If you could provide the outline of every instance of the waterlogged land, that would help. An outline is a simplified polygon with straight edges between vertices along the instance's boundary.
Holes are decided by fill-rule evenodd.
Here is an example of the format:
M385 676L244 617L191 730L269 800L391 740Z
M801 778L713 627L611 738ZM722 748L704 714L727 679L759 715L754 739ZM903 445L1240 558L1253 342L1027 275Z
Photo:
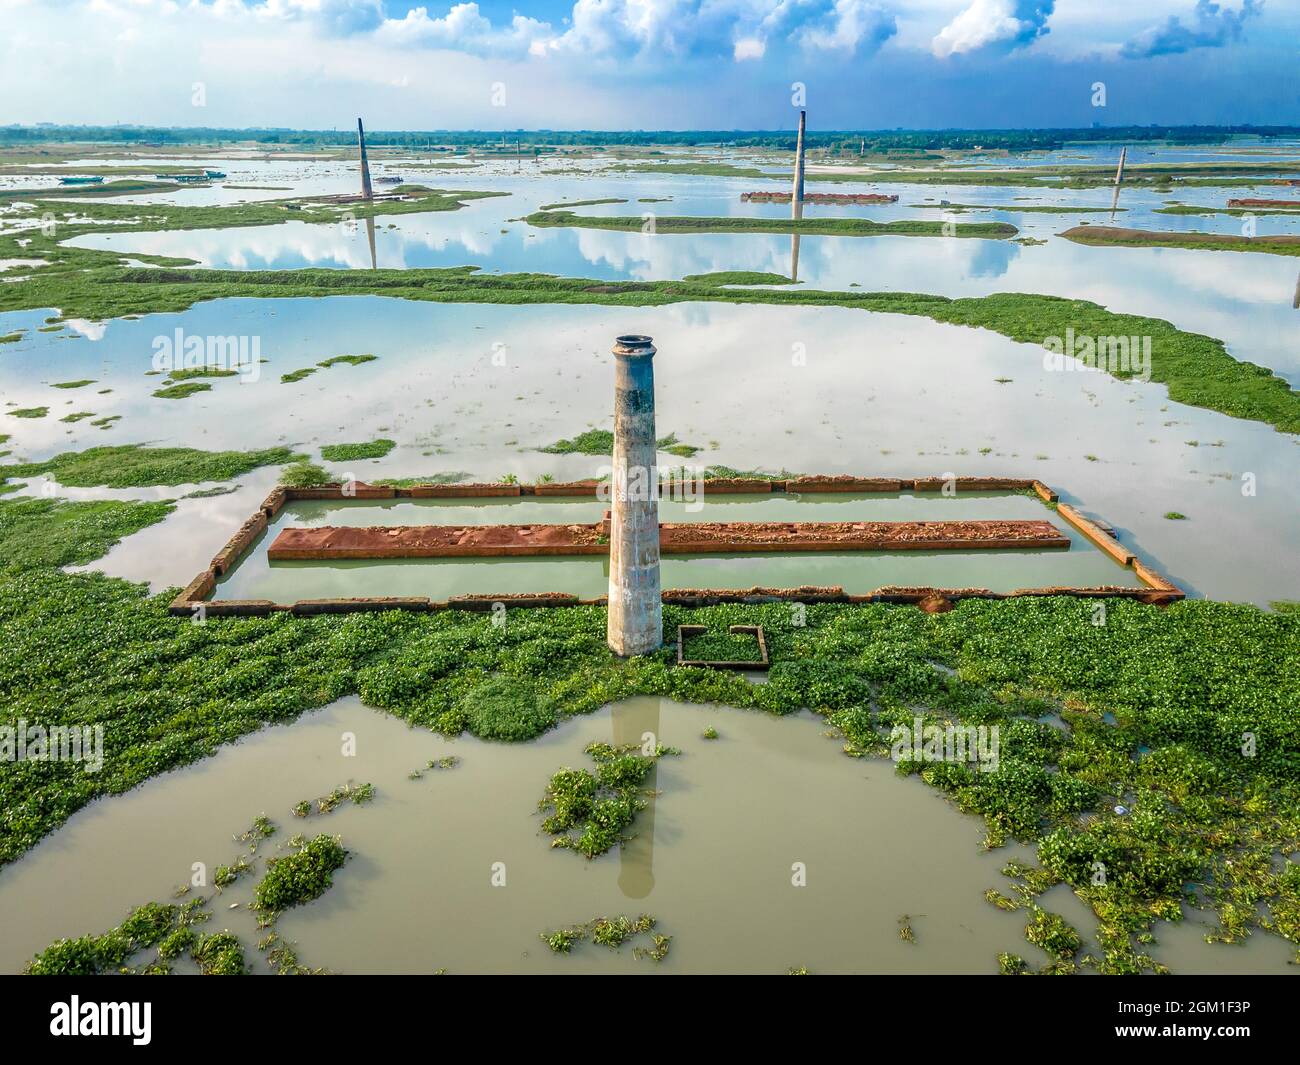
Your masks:
M153 270L106 267L96 277L83 272L61 286L64 316L80 318L179 310L216 297L316 297L347 294L384 296L434 302L521 304L578 303L640 307L691 301L857 308L862 310L924 316L937 321L989 329L1019 341L1033 343L1064 335L1067 328L1094 337L1152 336L1151 380L1166 385L1173 400L1265 422L1287 432L1300 432L1300 394L1266 368L1233 360L1220 340L1175 329L1170 323L1132 315L1117 315L1087 301L1015 294L957 300L915 293L790 291L736 286L732 277L648 283L604 283L539 275L483 275L470 268L432 271L373 271L361 273L326 271L225 272L181 269ZM10 300L49 298L39 292L17 295ZM1132 376L1141 369L1120 366L1120 373ZM11 293L0 290L0 307Z
M1117 601L1106 603L1106 625L1094 625L1094 605L1066 599L967 603L942 616L896 607L809 607L800 626L787 605L666 611L665 623L764 624L773 663L767 683L672 665L670 651L620 663L605 648L603 610L520 611L504 630L482 615L460 613L226 620L199 625L167 617L164 602L123 581L61 572L59 565L92 559L113 541L165 516L167 504L0 501L5 563L0 571L0 672L11 717L54 722L102 721L109 736L101 772L91 776L72 763L14 763L0 776L0 796L12 814L0 834L0 856L13 861L92 798L131 788L166 768L187 764L269 721L283 722L348 695L435 732L522 741L619 700L643 694L745 707L780 716L811 708L843 736L847 755L871 759L889 752L893 725L912 727L918 712L930 723L1000 724L1004 736L997 774L918 758L898 764L983 821L993 847L1018 839L1037 846L1038 865L1015 868L1018 888L992 892L989 902L1033 916L1037 898L1062 881L1090 906L1097 921L1096 940L1057 957L1067 970L1081 964L1113 972L1158 969L1145 938L1190 904L1215 912L1223 940L1270 933L1300 944L1300 884L1271 858L1300 848L1295 771L1300 749L1288 709L1300 693L1288 647L1294 646L1300 614L1194 601L1163 610ZM1257 757L1242 756L1241 730L1255 735ZM1091 877L1096 860L1111 870L1105 887Z
M656 216L650 221L639 216L580 216L566 210L548 210L531 214L524 220L536 227L571 227L639 232L649 229L658 234L740 232L854 236L917 236L983 238L993 239L1014 237L1018 232L1017 228L1007 223L974 223L952 224L928 221L875 222L870 219L854 218L804 218L800 219Z
M918 188L894 205L810 210L792 233L788 206L742 204L741 192L788 179L788 154L777 150L619 157L584 149L561 158L437 160L377 152L376 173L461 168L464 193L404 184L409 199L362 205L329 202L356 184L342 151L284 153L262 162L161 152L159 162L72 153L7 160L0 181L0 658L0 721L104 726L103 771L61 762L0 762L0 903L46 915L6 945L0 966L15 971L64 936L38 968L195 972L519 968L531 971L1161 971L1282 970L1300 942L1296 621L1297 575L1292 554L1297 371L1288 342L1294 269L1244 236L1228 196L1286 197L1294 159L1152 151L1120 194L1126 227L1179 238L1154 248L1078 244L1059 216L1109 210L1113 162L1093 146L1082 168L1054 156L897 169L815 157L809 179ZM592 477L608 458L608 340L632 329L657 337L663 445L674 461L736 470L1040 476L1114 526L1121 542L1179 581L1195 598L1168 609L1056 599L964 603L946 615L881 606L757 606L664 611L668 650L625 664L607 654L602 610L512 611L504 629L471 612L177 621L165 605L282 477L408 482ZM757 865L717 884L729 905L701 907L695 888L726 856L787 868L790 829L816 854L863 853L826 889L836 901L792 922L786 874L769 891ZM767 682L673 665L676 624L709 625L700 647L733 651L730 624L763 624L773 664ZM1000 770L897 755L894 728L911 729L921 724L1000 728ZM210 367L152 369L153 340L175 334L258 338L257 374ZM510 840L512 874L563 888L521 892L508 918L482 911L479 838ZM1130 359L1074 375L1071 352L1049 366L1044 342L1137 337ZM188 875L196 831L223 892L187 915L170 890ZM359 777L301 756L306 743L333 752L345 728L379 749ZM426 919L430 884L453 910L506 922L498 957L475 930ZM590 776L619 810L621 843L599 836L582 804ZM176 191L145 179L202 162L230 171L230 181ZM633 743L651 726L672 749L650 768L590 745ZM53 188L46 175L72 170L125 176L109 196ZM349 781L375 780L375 802L316 810ZM547 846L559 796L570 832L597 856ZM1216 215L1159 213L1183 184ZM1294 218L1260 216L1258 242L1296 236ZM143 821L159 827L130 867L119 856ZM977 501L875 500L870 507L976 506ZM277 833L226 842L261 812ZM282 908L271 940L246 907ZM797 499L734 503L786 509L775 520L798 520ZM108 868L114 882L88 901L78 888ZM1000 233L970 231L959 215L979 210ZM408 846L413 831L434 833L428 855ZM257 558L231 585L268 577ZM301 864L302 898L281 890Z
M1287 235L1253 236L1191 232L1154 231L1097 226L1078 226L1063 232L1062 237L1082 244L1130 247L1202 248L1212 250L1260 253L1293 256L1300 256L1300 236Z

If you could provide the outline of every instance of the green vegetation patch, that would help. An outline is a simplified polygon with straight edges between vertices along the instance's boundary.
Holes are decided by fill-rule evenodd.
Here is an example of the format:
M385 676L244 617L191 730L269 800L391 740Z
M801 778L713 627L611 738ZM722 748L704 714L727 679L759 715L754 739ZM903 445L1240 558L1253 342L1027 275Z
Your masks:
M282 374L280 379L282 383L296 383L315 373L317 368L315 367L306 367L297 370Z
M333 482L331 475L319 465L310 462L304 457L299 460L291 463L282 470L277 483L290 487L312 487Z
M543 452L553 454L612 455L614 439L612 430L592 429L579 434L571 439L561 439L550 445L539 449Z
M356 805L364 805L373 800L375 793L374 785L370 783L354 784L350 783L335 788L327 795L318 798L315 802L314 812L318 814L329 814L344 803L350 802ZM313 813L313 803L309 800L304 800L294 805L292 813L297 817L307 817Z
M437 485L461 483L471 478L471 473L464 471L451 471L421 476L398 478L378 479L371 483L378 485L407 488L418 485Z
M1077 243L1093 246L1156 247L1226 251L1251 252L1300 257L1300 235L1263 235L1251 237L1235 234L1220 234L1200 232L1158 231L1095 226L1077 226L1058 235Z
M242 945L237 937L226 929L220 932L197 936L191 950L191 956L198 965L202 975L245 975L248 970Z
M156 390L152 394L155 398L172 399L184 399L211 389L211 384L203 381L187 381L171 385L166 385Z
M132 179L123 179L95 184L47 187L38 189L12 189L0 190L0 203L25 202L50 198L64 199L101 198L161 191L177 191L182 187L175 183Z
M94 383L94 379L81 379L72 381L53 383L51 387L62 389L74 389L83 387L89 384Z
M614 436L613 431L602 429L590 429L570 439L561 439L546 447L538 448L542 452L552 454L581 454L603 456L613 454ZM670 434L656 441L657 449L681 457L692 457L703 448L681 442L677 439L676 434Z
M605 168L605 173L644 173L664 175L765 178L782 176L768 173L753 167L741 167L733 164L696 162L682 163L649 163L638 162L616 164Z
M659 439L655 444L658 450L680 457L692 457L701 451L700 447L678 441L675 432Z
M539 933L540 937L554 954L570 954L574 947L587 940L617 952L626 942L644 936L649 938L652 945L634 947L633 958L661 961L668 956L672 937L656 933L657 919L650 915L643 914L634 919L621 915L611 918L602 916L579 925Z
M23 971L28 975L88 976L117 971L138 951L157 945L171 930L182 911L180 906L149 903L132 912L120 926L99 935L88 935L72 939L61 939L36 955Z
M683 656L688 661L757 662L762 661L757 636L750 634L734 634L724 629L686 636L683 641Z
M964 211L1001 211L1011 213L1040 213L1063 214L1096 213L1109 213L1110 209L1102 206L1057 205L1045 204L1032 205L1014 204L919 203L914 205L917 209L933 209L959 212ZM1127 208L1116 208L1121 212Z
M205 378L226 378L238 375L238 371L214 366L203 366L175 369L168 372L168 383L186 381Z
M50 409L46 406L14 409L7 412L10 416L28 419L36 419L43 418L48 415Z
M625 833L647 801L642 797L645 783L661 755L675 752L660 746L650 755L635 753L641 749L636 745L620 747L594 742L585 749L597 767L594 773L585 769L563 768L552 777L537 809L548 814L542 823L543 830L552 836L551 847L574 850L591 859L632 838Z
M131 444L91 448L80 452L66 452L42 462L0 466L0 477L29 477L48 474L65 486L127 488L230 480L260 467L288 463L303 457L284 447L247 451L210 452L188 448L158 448Z
M321 361L316 365L327 368L340 364L345 364L355 366L378 360L378 355L368 354L349 354L333 356Z
M809 217L801 219L741 216L655 216L652 221L655 234L748 232L759 233L794 233L818 235L863 236L893 235L1000 239L1016 236L1019 231L1016 226L1003 222L960 223L920 220L901 220L882 222L860 217ZM640 232L648 223L640 216L580 216L568 211L548 211L529 214L523 221L537 227L569 227Z
M337 462L384 458L397 444L392 439L380 438L369 442L346 443L321 446L320 453L324 461Z
M539 206L538 211L547 211L564 208L570 208L609 204L624 203L629 202L623 198L605 198L601 199L595 199L553 203Z
M4 334L0 334L0 344L13 343L22 339L24 332L20 330Z
M1034 906L1031 919L1025 930L1026 939L1056 958L1064 960L1073 958L1082 947L1083 942L1078 932L1058 915Z
M269 860L267 871L255 889L254 907L264 914L278 913L286 909L309 902L323 895L333 883L332 875L345 864L350 855L337 837L321 834L305 844L296 852Z
M515 742L532 739L554 726L558 719L558 712L553 701L525 676L489 676L480 683L467 688L457 701L455 710L463 727L482 739Z
M683 281L723 286L789 285L795 283L788 277L778 273L751 271L719 271L710 273L687 275L683 277Z
M167 502L149 502L97 501L72 504L49 498L6 500L0 508L0 574L87 564L99 558L122 539L163 519L174 510L174 504ZM54 653L47 648L46 657Z
M1235 217L1273 215L1300 215L1300 201L1297 201L1294 207L1279 207L1273 206L1263 207L1236 208L1179 204L1171 204L1155 209L1153 213L1173 215L1210 215L1221 214Z

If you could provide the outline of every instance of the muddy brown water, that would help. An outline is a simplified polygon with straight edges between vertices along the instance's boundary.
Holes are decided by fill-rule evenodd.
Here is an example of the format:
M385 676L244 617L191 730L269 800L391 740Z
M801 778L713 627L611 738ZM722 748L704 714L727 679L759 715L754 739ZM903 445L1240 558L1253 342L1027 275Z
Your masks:
M13 972L57 937L107 930L139 903L166 899L200 861L211 871L241 853L233 837L264 811L280 828L258 851L258 870L215 897L209 930L227 928L239 935L256 972L267 972L248 902L264 863L293 832L339 834L352 856L323 898L281 916L279 931L296 943L302 963L341 972L785 972L794 965L816 972L996 972L996 952L1011 950L1040 965L1047 957L1023 939L1024 914L997 911L981 898L986 887L1009 888L999 869L1011 858L1032 859L1026 847L982 851L983 827L914 778L899 778L888 761L848 759L820 719L808 713L785 717L642 697L566 722L532 743L510 745L436 736L347 698L290 725L264 729L197 765L163 775L122 796L92 804L18 862L0 871L0 907L11 916L0 944L0 970ZM662 760L652 783L657 792L626 847L591 861L550 846L535 808L550 775L562 766L590 766L583 749L594 740L634 744L647 733L683 752ZM589 943L562 957L551 953L538 934L603 916L653 914L673 941L668 959L659 964ZM1286 971L1287 944L1257 934L1246 947L1205 946L1190 928L1160 929L1158 951L1185 971ZM375 784L374 802L298 820L290 808L350 780ZM1066 888L1057 888L1046 903L1091 936L1089 911ZM449 753L462 759L460 766L408 774ZM793 887L794 863L803 863L807 886ZM915 931L915 944L898 936L904 917ZM356 755L340 753L348 733L355 737Z

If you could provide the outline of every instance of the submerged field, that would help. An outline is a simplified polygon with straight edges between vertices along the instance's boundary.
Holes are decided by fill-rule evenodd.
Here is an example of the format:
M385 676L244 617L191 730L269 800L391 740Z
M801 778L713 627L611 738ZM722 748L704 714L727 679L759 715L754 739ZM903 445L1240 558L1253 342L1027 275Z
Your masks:
M356 184L345 159L180 159L228 171L229 179L177 192L143 180L179 160L87 162L134 180L115 195L64 195L18 158L0 168L0 723L103 726L103 765L0 761L0 904L42 916L6 943L0 967L13 972L64 935L37 970L336 971L1282 971L1300 943L1300 741L1294 472L1299 421L1295 261L1251 242L1300 234L1287 214L1243 218L1171 212L1168 193L1213 208L1232 196L1283 197L1295 154L1189 164L1173 148L1136 171L1110 230L1106 159L1076 169L1048 156L1035 167L884 169L814 161L809 179L900 195L895 205L811 208L792 234L788 206L742 202L742 191L785 188L786 163L741 152L630 162L588 153L561 161L448 164L379 152L375 173L406 174L411 198L364 206L328 202ZM945 615L880 604L666 608L664 626L763 624L773 665L766 677L676 668L673 649L623 664L606 651L602 608L474 613L191 621L166 615L169 591L189 582L282 475L436 482L599 478L609 459L593 442L611 427L609 345L627 331L655 336L662 464L736 473L1040 477L1193 597L1168 609L1057 598L964 603ZM1121 570L1080 541L1053 557L682 560L665 585L951 584L1105 583ZM602 564L280 567L256 553L227 578L227 597L574 590L599 595ZM1054 516L1035 500L963 498L710 500L763 520L878 516ZM891 756L891 728L926 722L1000 728L998 771ZM401 504L373 521L349 507L297 505L281 522L498 521L478 508ZM1123 336L1129 361L1092 368L1046 342ZM574 791L574 853L543 826L548 784ZM511 504L521 520L597 520L587 503ZM201 340L197 365L159 367L157 352L190 336ZM1160 247L1111 246L1110 232L1163 232ZM196 860L212 875L173 900ZM580 798L595 786L613 836ZM299 899L282 886L297 866L311 889ZM458 920L429 921L429 892ZM275 827L232 839L263 813Z

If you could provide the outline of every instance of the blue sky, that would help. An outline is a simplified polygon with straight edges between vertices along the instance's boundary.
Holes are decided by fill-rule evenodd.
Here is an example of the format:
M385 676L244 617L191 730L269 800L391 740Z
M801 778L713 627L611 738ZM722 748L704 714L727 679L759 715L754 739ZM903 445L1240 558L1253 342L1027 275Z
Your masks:
M482 0L460 4L395 0L0 0L0 122L68 122L340 128L362 113L372 128L750 128L789 128L793 84L803 84L813 128L965 127L1150 123L1300 123L1300 0L768 0Z

